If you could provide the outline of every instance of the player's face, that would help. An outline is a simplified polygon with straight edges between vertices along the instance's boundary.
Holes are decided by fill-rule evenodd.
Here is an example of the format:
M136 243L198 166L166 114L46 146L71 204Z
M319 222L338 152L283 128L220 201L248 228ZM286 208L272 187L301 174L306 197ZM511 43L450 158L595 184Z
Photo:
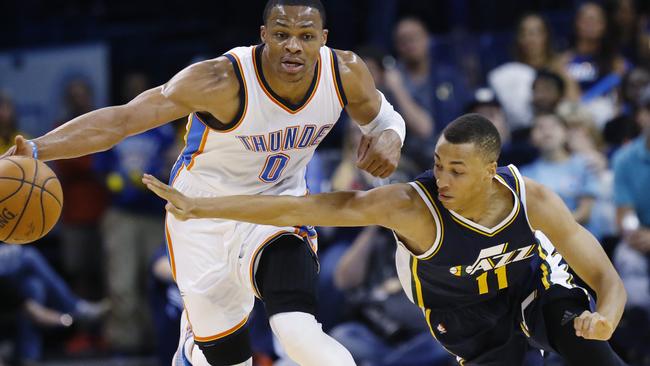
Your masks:
M438 198L445 208L459 212L471 207L476 198L485 193L495 174L496 162L487 162L474 143L454 144L447 141L443 135L438 140L435 151L434 167L433 171L438 189Z
M325 45L328 31L323 29L322 19L317 9L305 6L277 6L272 9L265 25L261 27L261 37L267 49L266 51L271 64L271 68L275 75L288 82L296 82L301 80L306 76L312 75L321 47Z

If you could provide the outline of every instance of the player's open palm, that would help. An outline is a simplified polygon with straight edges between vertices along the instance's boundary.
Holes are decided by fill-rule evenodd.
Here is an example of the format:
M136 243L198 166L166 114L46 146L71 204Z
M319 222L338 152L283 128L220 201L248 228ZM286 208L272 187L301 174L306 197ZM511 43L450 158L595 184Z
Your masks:
M584 311L580 316L574 319L574 327L576 332L576 336L582 337L586 339L600 340L604 341L609 340L614 330L612 323L599 313L595 312Z
M143 183L153 192L160 197L168 201L165 207L167 211L174 215L178 219L183 221L194 218L198 218L192 212L194 207L193 200L166 184L160 181L152 175L144 174L142 180Z

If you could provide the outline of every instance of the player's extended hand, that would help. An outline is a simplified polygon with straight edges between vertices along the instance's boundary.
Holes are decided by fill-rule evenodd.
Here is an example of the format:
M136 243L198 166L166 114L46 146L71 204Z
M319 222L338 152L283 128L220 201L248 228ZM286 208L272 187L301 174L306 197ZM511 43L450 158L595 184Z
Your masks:
M22 156L32 157L33 151L32 153L32 148L27 141L22 135L17 135L15 138L15 145L10 148L4 153L0 157L0 159L9 156L19 155Z
M574 327L576 332L576 336L582 337L586 339L600 340L605 341L610 339L614 330L612 322L597 312L584 311L580 316L574 319Z
M399 136L395 131L387 130L382 132L379 136L372 137L363 135L361 139L357 153L357 167L366 171L376 177L385 178L391 175L395 170L399 162L401 151L401 141Z
M194 202L192 198L186 196L175 189L164 183L163 183L153 176L148 174L143 174L142 183L146 185L150 190L160 197L168 201L165 207L166 210L175 216L179 220L184 221L190 219L197 218L197 216L193 214Z

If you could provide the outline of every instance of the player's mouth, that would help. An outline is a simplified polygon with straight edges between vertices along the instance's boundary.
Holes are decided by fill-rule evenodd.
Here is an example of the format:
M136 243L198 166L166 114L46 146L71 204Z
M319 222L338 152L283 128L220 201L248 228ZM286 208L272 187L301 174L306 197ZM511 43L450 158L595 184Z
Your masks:
M451 196L439 193L438 195L438 199L442 202L449 201L453 199L453 197Z
M282 60L281 63L283 70L288 73L293 74L299 73L304 67L304 63L302 60L296 59L291 59L287 58Z

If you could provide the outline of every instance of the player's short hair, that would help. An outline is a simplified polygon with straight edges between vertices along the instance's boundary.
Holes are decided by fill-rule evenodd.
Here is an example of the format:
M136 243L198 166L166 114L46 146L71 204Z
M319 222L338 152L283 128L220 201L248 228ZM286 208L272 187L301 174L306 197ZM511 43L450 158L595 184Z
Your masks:
M323 26L325 26L326 20L326 14L325 9L323 5L320 0L268 0L264 9L263 18L264 24L266 24L271 12L274 7L279 6L303 6L310 7L315 9L319 12L322 22Z
M501 147L501 141L498 131L491 121L479 114L475 113L469 113L461 116L454 120L444 129L442 133L446 140L453 144L474 143L486 160L490 162L496 162L499 156Z

